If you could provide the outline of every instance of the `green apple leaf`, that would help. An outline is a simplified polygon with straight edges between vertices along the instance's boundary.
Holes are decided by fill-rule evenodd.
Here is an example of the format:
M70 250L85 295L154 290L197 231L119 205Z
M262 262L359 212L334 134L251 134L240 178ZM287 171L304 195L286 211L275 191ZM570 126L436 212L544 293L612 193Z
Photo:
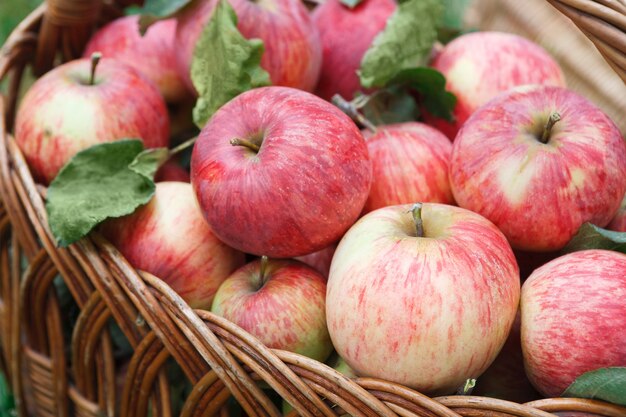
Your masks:
M249 40L243 37L237 28L237 17L235 11L229 4L227 0L220 0L210 20L204 29L196 46L191 66L191 77L199 96L193 111L194 121L199 128L203 127L211 116L224 104L238 95L250 89L271 84L269 74L261 68L260 63L264 49L263 42L259 39L253 39Z
M405 89L391 88L385 88L377 91L367 98L364 104L360 109L365 117L375 125L383 125L414 121L419 117L419 111L415 97Z
M166 19L172 17L186 6L194 0L145 0L143 7L132 11L135 13L140 14L139 23L140 31L143 35L149 26L159 20Z
M604 229L590 223L585 223L580 228L577 233L563 249L562 251L566 253L590 249L603 249L616 251L626 253L626 232L617 232Z
M133 171L148 178L152 179L160 166L164 164L169 158L170 154L168 148L155 148L144 150L138 154L136 158L127 166Z
M350 8L354 8L355 7L363 1L361 0L340 0L341 3L346 6Z
M76 154L61 170L48 189L46 206L50 228L59 246L65 247L87 235L96 225L109 218L119 217L130 214L139 206L147 203L152 197L155 191L155 185L152 178L138 172L150 172L145 167L143 162L136 163L134 169L129 168L143 150L143 142L137 139L126 139L114 142L98 144Z
M433 44L437 38L437 30L441 23L442 19L443 8L440 0L407 0L400 3L397 9L388 22L386 27L375 39L363 58L358 72L362 86L366 88L377 87L382 87L399 72L403 69L426 65Z
M602 400L619 405L626 406L626 367L609 367L588 372L578 377L564 392L561 396Z
M433 68L425 67L418 67L401 70L389 81L388 85L404 85L418 94L420 103L431 114L437 117L452 121L453 115L452 113L456 103L456 97L450 92L446 90L446 80L443 74Z

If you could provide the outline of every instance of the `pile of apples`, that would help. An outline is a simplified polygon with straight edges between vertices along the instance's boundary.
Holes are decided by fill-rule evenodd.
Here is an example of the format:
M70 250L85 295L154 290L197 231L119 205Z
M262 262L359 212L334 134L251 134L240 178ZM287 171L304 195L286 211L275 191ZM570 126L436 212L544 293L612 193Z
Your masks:
M357 70L364 54L397 7L395 0L364 0L354 8L329 0L310 11L298 0L229 0L239 17L238 29L247 38L261 38L266 46L260 65L269 72L273 86L246 91L223 106L203 128L193 150L189 182L158 182L153 200L129 216L107 221L99 229L134 266L162 278L194 308L208 309L233 321L272 348L287 349L324 362L335 349L357 375L385 378L431 394L452 393L468 379L480 377L497 357L509 335L519 338L520 329L513 326L520 306L522 360L529 380L545 396L558 396L583 372L607 366L626 366L626 254L594 249L559 256L559 252L585 222L626 232L626 144L617 127L598 107L567 88L559 65L538 45L509 33L481 32L462 35L435 53L431 65L445 75L448 89L457 97L453 123L425 115L426 122L408 122L361 131L355 122L328 101L337 93L350 99L360 88ZM38 80L22 100L14 134L36 180L47 185L76 152L96 144L128 137L141 137L147 147L168 146L170 131L168 106L194 97L189 71L194 45L217 2L196 1L175 19L158 22L140 37L136 17L125 17L111 23L93 36L83 59L61 65ZM166 180L189 178L183 167L169 163L158 174ZM542 263L521 286L520 269L537 259ZM96 51L103 56L97 67L88 58Z

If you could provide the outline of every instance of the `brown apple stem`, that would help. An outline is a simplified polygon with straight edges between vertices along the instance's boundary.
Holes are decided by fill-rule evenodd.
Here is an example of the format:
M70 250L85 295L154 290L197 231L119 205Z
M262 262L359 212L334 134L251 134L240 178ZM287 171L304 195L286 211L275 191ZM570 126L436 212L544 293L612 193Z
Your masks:
M96 69L103 55L99 52L94 52L91 56L91 69L89 83L90 86L93 86L95 82Z
M230 140L230 144L234 146L244 146L250 149L255 152L259 152L260 148L260 146L254 143L249 140L241 138L234 138Z
M267 256L263 256L261 257L260 266L260 287L263 287L265 283L266 277L266 271L268 262L268 258Z
M169 157L171 157L194 145L198 138L197 136L196 136L184 142L173 148L169 151Z
M367 129L374 133L377 131L376 126L362 114L359 111L357 107L354 102L348 101L338 94L335 94L332 98L331 102L343 112L355 121L359 123Z
M557 122L561 120L561 115L557 112L556 111L551 113L545 126L543 130L542 136L540 140L541 143L546 144L550 139L550 137L552 129Z
M422 206L424 206L420 203L415 203L412 208L411 210L416 229L416 237L424 237L424 230L422 216Z

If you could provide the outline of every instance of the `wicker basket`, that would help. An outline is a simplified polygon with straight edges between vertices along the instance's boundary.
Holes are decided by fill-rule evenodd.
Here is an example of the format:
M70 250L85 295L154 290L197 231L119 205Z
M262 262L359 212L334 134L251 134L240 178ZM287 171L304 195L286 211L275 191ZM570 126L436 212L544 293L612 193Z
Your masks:
M165 366L175 360L193 387L185 402L180 416L228 415L225 405L232 396L249 416L278 416L282 414L256 381L263 380L302 416L336 416L348 413L354 416L453 417L465 416L522 417L549 417L558 411L583 411L607 417L626 417L626 408L597 401L574 399L547 399L523 405L489 398L462 396L430 398L400 385L372 379L348 379L325 365L294 353L268 349L240 328L205 311L192 310L168 286L154 276L136 271L112 246L96 233L65 250L56 247L48 229L44 204L45 189L35 183L11 134L20 84L26 68L31 66L36 74L42 74L58 62L78 57L93 27L119 15L123 1L114 3L89 0L49 0L21 23L8 40L0 56L0 79L8 78L9 90L6 96L0 95L0 268L0 364L10 380L20 415L53 416L148 416L171 416L170 386ZM598 45L620 75L626 80L625 59L626 43L626 6L622 0L572 0L557 2ZM59 273L81 311L69 339L63 337L63 315L53 281ZM134 351L120 383L109 324L111 318L116 322Z

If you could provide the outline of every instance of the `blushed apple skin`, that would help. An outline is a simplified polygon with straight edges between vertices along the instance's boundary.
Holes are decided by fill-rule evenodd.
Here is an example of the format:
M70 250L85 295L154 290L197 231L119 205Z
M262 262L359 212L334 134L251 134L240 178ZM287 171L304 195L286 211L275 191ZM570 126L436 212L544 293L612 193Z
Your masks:
M179 73L176 61L176 50L174 46L174 39L176 31L176 19L168 19L159 21L150 26L144 36L139 33L138 15L119 18L109 23L94 34L87 45L83 57L89 57L95 52L101 52L105 58L113 58L131 66L144 75L157 85L166 102L179 102L191 95Z
M286 258L304 255L320 250L337 241L357 219L367 198L371 183L371 165L364 139L353 121L331 104L309 93L284 87L265 87L243 93L222 107L211 119L200 134L192 154L191 167L191 181L207 222L218 237L232 247L247 253L278 258ZM261 142L259 154L243 146L233 146L229 141L235 137Z
M594 105L582 97L570 91L556 87L537 86L517 89L499 96L474 113L461 130L454 143L450 171L450 179L454 196L458 205L481 214L499 227L515 249L542 252L554 251L563 248L584 222L591 222L601 227L606 226L616 212L626 189L626 143L614 123ZM548 117L552 111L560 112L561 120L555 124L547 145L536 139L541 133Z
M374 39L385 27L387 22L397 7L395 0L365 0L353 9L344 5L338 0L327 0L316 8L312 14L313 22L319 31L323 50L322 67L319 81L316 90L316 94L329 101L336 93L351 101L355 92L361 89L360 81L357 73L364 55L371 45Z
M244 264L244 254L229 247L217 239L206 224L199 209L191 185L181 182L157 182L155 196L148 204L137 209L133 214L117 219L107 221L101 229L103 234L125 257L135 268L148 272L160 278L173 288L192 308L209 309L215 293L220 285L231 273Z
M520 293L519 272L512 250L502 233L489 220L462 208L426 202L421 210L426 238L417 238L410 205L391 206L371 212L359 220L342 239L333 258L328 283L326 311L329 331L337 352L358 375L386 379L430 394L451 393L467 379L478 377L493 361L504 344L516 314Z
M456 120L453 124L430 116L426 119L453 140L461 127L470 116L479 108L497 95L514 87L529 84L536 84L565 87L566 83L560 66L543 48L529 40L514 34L487 31L462 35L451 42L436 56L431 65L446 77L446 89L455 94L457 101L453 114Z
M522 322L522 347L527 375L535 387L543 394L549 397L558 397L579 376L586 372L600 368L616 366L626 366L626 296L626 254L602 250L588 250L569 254L556 259L535 271L523 285L521 300Z
M333 348L327 330L325 314L325 298L326 288L325 279L316 271L302 263L294 260L269 260L265 272L265 284L261 280L261 262L257 260L244 266L232 274L220 287L214 299L211 311L231 321L258 338L265 345L272 348L285 350L301 354L322 362L329 356Z
M300 0L228 0L238 16L237 28L246 39L258 38L264 41L264 51L261 61L261 67L269 73L273 85L292 87L312 92L316 84L320 73L322 57L322 50L318 32L313 24L308 11ZM178 17L178 25L176 33L177 60L178 70L190 90L195 91L190 75L190 70L194 49L205 25L209 20L217 2L216 0L200 0L182 11Z
M307 255L301 256L294 258L306 264L322 274L323 277L327 280L333 256L337 246L336 242L320 250Z
M626 194L616 214L611 221L607 227L610 230L621 232L626 232Z
M169 140L169 122L166 105L157 88L134 69L115 60L103 58L96 69L96 85L88 85L91 65L90 59L75 60L55 68L37 80L24 96L16 117L15 138L36 180L46 185L54 179L60 169L78 152L94 145L126 138L142 139L146 148L167 147Z
M448 173L452 150L452 145L445 135L431 127L419 122L411 122L377 127L376 133L363 132L368 148L373 170L373 180L369 196L364 208L365 212L392 205L413 203L414 201L454 204Z

